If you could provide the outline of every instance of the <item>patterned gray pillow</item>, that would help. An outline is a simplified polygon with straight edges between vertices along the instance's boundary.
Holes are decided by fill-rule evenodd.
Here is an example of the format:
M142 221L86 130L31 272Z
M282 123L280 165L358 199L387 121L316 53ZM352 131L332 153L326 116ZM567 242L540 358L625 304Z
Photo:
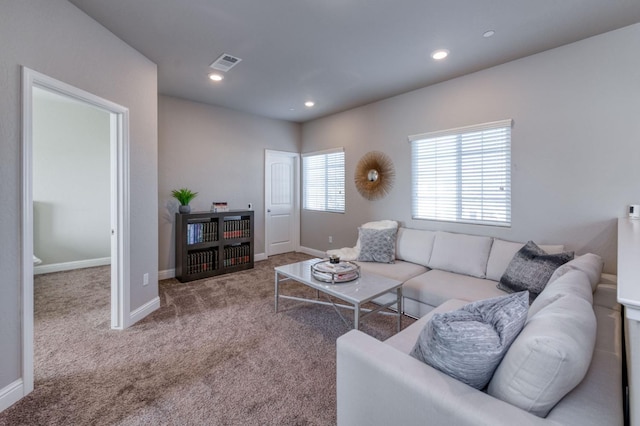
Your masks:
M396 244L397 228L380 229L364 228L360 227L359 230L360 252L357 261L388 263L394 263L395 259L395 248Z
M523 327L527 318L528 308L528 293L525 291L471 303L455 311L444 313L434 314L422 331L410 355L455 378L477 389L483 389L490 381L496 368Z
M530 304L540 294L547 284L550 278L556 269L574 258L574 252L567 252L556 254L548 254L542 249L537 246L533 241L528 241L514 256L510 262L497 287L502 290L510 293L519 291L528 290L530 297Z

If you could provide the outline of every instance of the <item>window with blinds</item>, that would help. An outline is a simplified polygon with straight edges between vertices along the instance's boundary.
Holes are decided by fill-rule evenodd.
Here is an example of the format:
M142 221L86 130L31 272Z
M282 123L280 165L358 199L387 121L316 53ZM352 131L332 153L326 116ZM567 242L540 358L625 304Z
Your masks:
M500 226L511 226L511 135L512 119L442 131L410 136L412 156L412 215L414 219L436 220Z
M343 148L338 149L316 152L303 155L303 208L309 210L345 213L345 157Z

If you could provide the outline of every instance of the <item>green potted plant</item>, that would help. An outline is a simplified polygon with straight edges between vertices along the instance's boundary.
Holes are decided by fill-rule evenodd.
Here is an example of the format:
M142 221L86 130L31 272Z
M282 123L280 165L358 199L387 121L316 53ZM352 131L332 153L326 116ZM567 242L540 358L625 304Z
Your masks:
M197 196L198 192L194 192L186 188L182 188L178 190L172 190L172 196L177 199L180 203L179 210L180 213L190 213L191 209L189 205L190 201L194 199Z

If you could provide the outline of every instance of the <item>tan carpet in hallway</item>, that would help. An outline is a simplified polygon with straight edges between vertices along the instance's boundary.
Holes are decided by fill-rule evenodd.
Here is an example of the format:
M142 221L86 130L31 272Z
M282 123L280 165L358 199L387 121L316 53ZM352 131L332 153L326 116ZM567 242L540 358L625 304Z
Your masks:
M185 284L173 279L160 282L161 308L128 330L114 331L110 329L109 268L103 267L37 276L35 280L35 391L0 415L0 425L142 425L335 425L335 339L349 330L331 307L312 305L286 300L281 302L281 312L275 314L273 308L274 267L306 259L307 255L291 253L272 257L256 264L255 269ZM395 333L395 318L375 315L363 323L362 330L381 340ZM314 292L294 282L281 285L283 293L313 296ZM404 319L404 327L413 321Z

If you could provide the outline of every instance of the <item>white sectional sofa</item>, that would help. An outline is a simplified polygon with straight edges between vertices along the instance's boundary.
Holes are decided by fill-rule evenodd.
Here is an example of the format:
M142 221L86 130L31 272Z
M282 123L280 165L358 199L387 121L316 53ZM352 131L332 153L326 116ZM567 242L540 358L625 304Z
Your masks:
M434 314L457 309L470 302L507 294L495 287L515 254L524 244L487 237L399 228L397 236L395 263L358 262L362 269L403 281L404 311L419 320L383 343L355 329L337 340L337 412L339 425L385 425L389 424L418 425L623 425L622 353L620 308L616 300L615 276L601 274L602 264L598 256L584 255L558 269L545 289L531 306L526 324L498 367L487 389L477 390L433 368L409 355L424 326ZM563 246L539 246L550 253L562 252Z

